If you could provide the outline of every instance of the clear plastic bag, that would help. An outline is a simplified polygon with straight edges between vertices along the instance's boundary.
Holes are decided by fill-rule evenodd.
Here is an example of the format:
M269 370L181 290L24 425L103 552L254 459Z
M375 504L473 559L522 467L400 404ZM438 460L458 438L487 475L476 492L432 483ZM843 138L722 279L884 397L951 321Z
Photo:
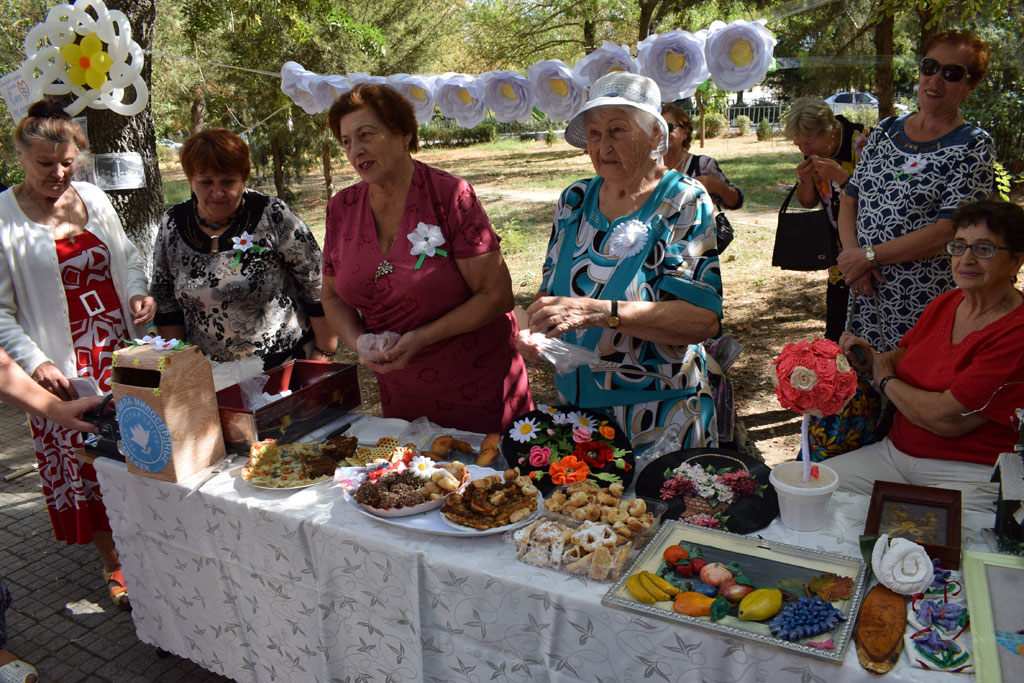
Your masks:
M554 365L557 374L565 374L574 370L581 365L592 365L600 362L600 356L596 351L580 346L567 343L557 338L549 338L537 331L529 335L528 343L537 348L540 356Z
M397 343L401 336L400 334L390 331L374 334L368 333L361 335L357 338L357 350L360 360L378 363L386 362L385 353Z

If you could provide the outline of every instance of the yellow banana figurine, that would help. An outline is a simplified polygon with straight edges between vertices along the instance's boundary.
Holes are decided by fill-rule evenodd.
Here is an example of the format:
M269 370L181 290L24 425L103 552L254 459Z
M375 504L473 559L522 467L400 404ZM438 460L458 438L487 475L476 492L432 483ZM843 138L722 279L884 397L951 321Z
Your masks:
M652 580L649 572L643 571L639 573L641 587L642 586L657 602L668 601L673 598L667 592L663 590Z
M670 599L682 591L676 586L662 577L646 570L641 573L646 576L659 588L670 596Z
M630 594L637 600L646 604L653 604L657 601L645 588L641 582L641 575L637 573L630 576L627 581L626 586Z

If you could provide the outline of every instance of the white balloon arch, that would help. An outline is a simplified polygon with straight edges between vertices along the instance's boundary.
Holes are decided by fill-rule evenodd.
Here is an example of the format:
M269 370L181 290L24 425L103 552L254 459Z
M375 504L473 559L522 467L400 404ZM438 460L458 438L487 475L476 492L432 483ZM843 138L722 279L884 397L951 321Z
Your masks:
M665 102L690 96L710 77L718 88L731 91L746 90L762 82L773 62L773 51L777 41L765 26L766 20L753 21L713 22L708 28L695 34L679 30L650 36L638 44L635 59L628 46L607 42L572 67L559 60L541 60L532 65L525 76L514 71L492 71L476 76L464 74L416 75L400 74L388 77L371 77L366 74L322 75L309 71L291 60L281 68L281 90L309 115L326 111L340 94L348 91L358 82L373 80L390 83L413 103L418 123L422 125L432 119L435 103L444 116L455 119L460 126L472 127L480 123L490 109L498 122L526 121L535 107L554 120L568 120L585 101L590 84L611 71L622 70L649 76L660 86Z

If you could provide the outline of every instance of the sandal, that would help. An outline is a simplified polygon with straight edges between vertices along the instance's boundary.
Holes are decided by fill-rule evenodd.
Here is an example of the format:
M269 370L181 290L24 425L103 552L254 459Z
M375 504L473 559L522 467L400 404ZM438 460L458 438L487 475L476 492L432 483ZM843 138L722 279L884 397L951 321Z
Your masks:
M103 571L103 576L107 583L110 597L113 602L119 609L126 610L130 610L130 604L123 574L120 568L112 572Z
M0 667L0 683L27 683L30 676L35 676L38 682L38 673L33 666L21 660L14 660Z

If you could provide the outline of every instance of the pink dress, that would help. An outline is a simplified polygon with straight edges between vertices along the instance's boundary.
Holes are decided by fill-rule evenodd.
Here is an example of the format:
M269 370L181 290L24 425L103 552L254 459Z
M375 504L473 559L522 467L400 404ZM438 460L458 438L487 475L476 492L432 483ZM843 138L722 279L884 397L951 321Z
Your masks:
M466 259L498 249L500 240L468 182L417 161L398 235L388 254L381 254L369 201L369 187L364 181L342 190L328 203L323 274L334 278L338 296L361 313L366 330L371 333L390 331L403 334L438 318L466 301L472 294L453 259ZM506 312L477 329L422 348L405 368L378 376L383 416L412 420L424 416L441 426L483 433L505 430L517 416L533 409L524 362L514 346L518 328L514 315ZM408 236L422 223L439 227L445 243L438 248L448 254L424 258L419 270Z
M88 230L73 239L58 240L55 247L67 301L73 347L78 375L95 377L102 391L110 392L112 353L123 345L121 341L128 333L121 311L121 306L111 278L109 253L105 244ZM30 421L44 494L56 538L70 544L86 544L91 542L95 531L111 531L92 464L79 463L74 452L82 447L81 433L63 428L43 418L32 417Z

